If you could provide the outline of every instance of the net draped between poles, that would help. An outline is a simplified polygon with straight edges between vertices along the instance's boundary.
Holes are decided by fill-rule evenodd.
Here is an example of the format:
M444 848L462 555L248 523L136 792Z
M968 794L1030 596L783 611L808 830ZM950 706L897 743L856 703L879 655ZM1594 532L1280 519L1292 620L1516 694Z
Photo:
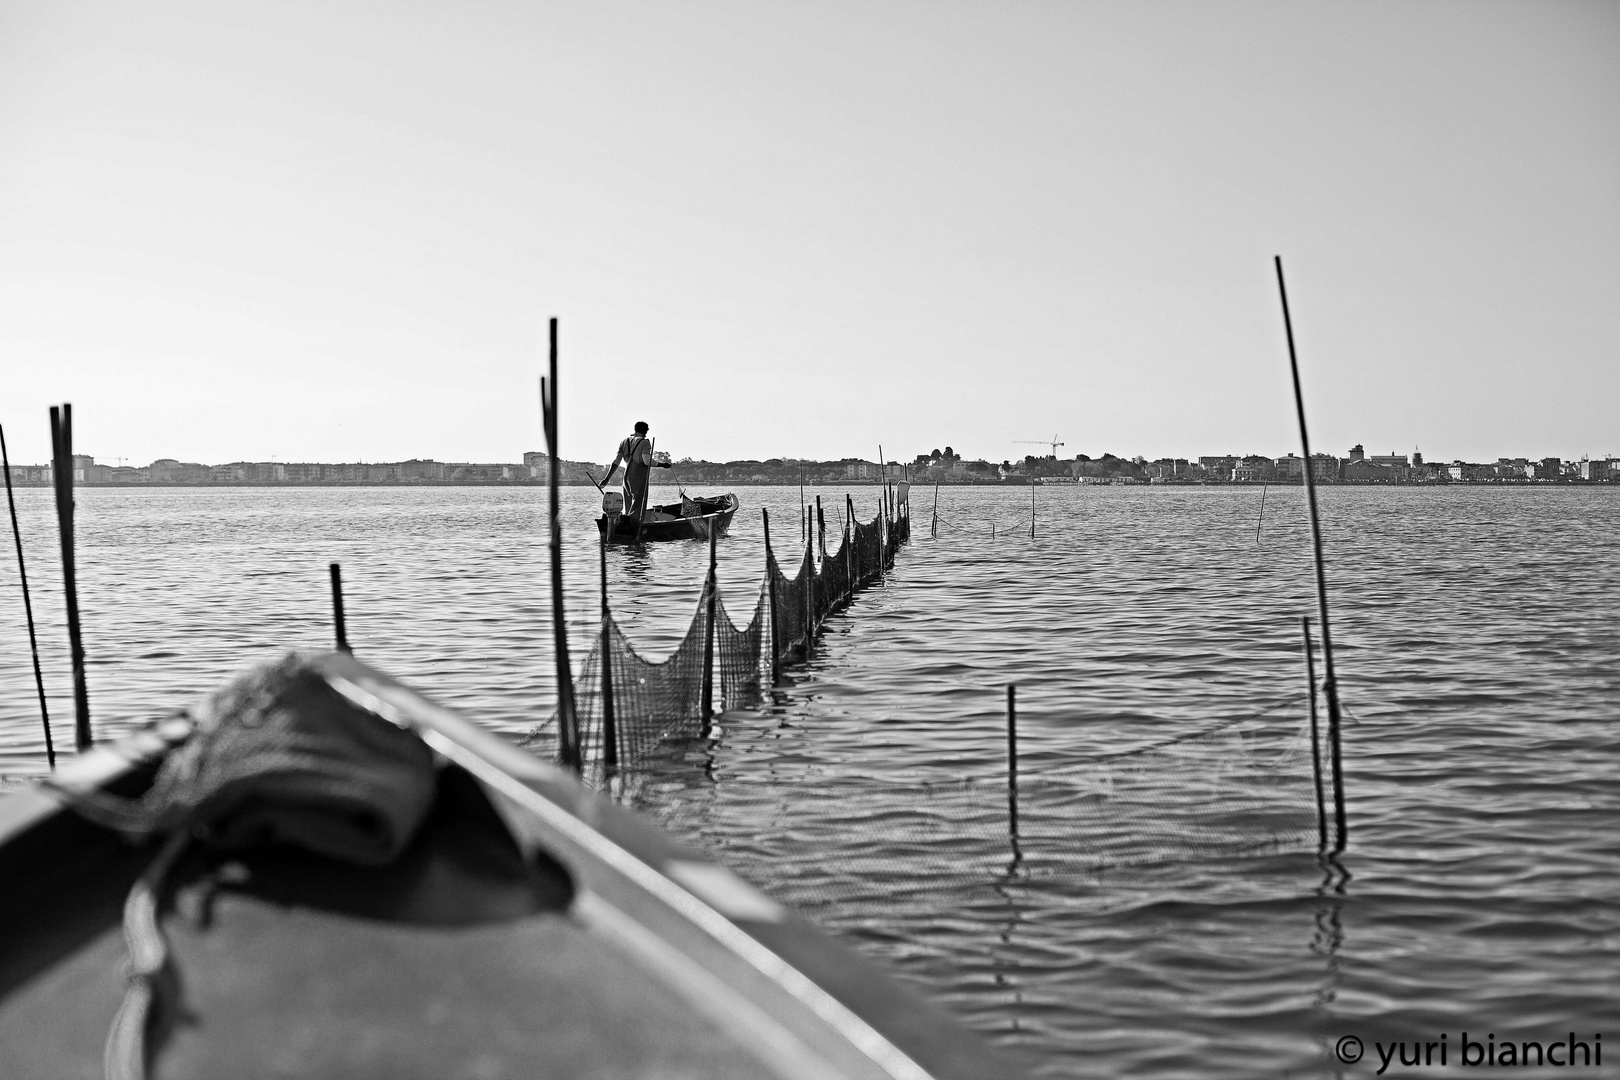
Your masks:
M1130 867L1313 853L1319 848L1310 734L1303 693L1255 713L1206 725L1198 731L1123 753L1095 756L1010 783L1006 775L955 776L923 772L903 778L808 772L796 781L714 783L703 777L649 784L631 791L630 803L797 909L880 910L905 901L1014 886L1078 893L1102 874Z
M790 904L809 910L828 905L878 908L912 896L960 895L978 888L1030 887L1072 890L1113 868L1320 851L1322 840L1315 772L1326 764L1311 737L1307 697L1302 692L1240 716L1214 720L1176 736L1031 774L920 774L902 779L820 774L762 784L648 773L620 787L619 796ZM574 680L580 740L586 782L606 787L603 649L608 649L619 774L710 733L704 710L704 655L713 610L710 700L714 712L756 704L780 667L806 659L822 622L885 575L911 528L903 502L894 518L852 523L818 560L819 541L808 544L786 570L767 544L766 569L739 627L710 573L680 645L660 660L643 656L609 613ZM524 741L535 750L556 749L555 716Z
M715 713L757 702L779 666L803 661L825 619L848 605L856 593L878 581L894 564L895 554L910 535L909 508L902 501L893 520L880 514L870 523L853 522L834 550L817 559L817 543L805 546L790 577L779 564L774 550L768 544L765 575L749 603L747 621L737 625L711 571L680 644L663 659L651 659L638 650L609 610L572 682L584 776L598 782L605 775L608 690L611 694L618 768L633 768L665 741L702 737L710 720L703 715L705 654L709 639L710 595L714 612L709 696ZM529 749L556 751L557 719L555 715L522 741ZM602 675L604 646L611 678L606 686Z

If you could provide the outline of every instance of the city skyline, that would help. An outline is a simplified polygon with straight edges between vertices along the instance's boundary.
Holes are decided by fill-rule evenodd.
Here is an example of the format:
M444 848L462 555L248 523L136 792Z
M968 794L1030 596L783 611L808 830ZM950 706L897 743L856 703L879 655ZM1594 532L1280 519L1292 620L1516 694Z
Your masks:
M1300 480L1304 458L1292 452L1281 455L1222 453L1188 458L1077 454L1072 458L1054 453L1001 459L971 458L949 446L881 462L854 456L832 459L780 457L713 460L683 458L676 462L686 483L792 482L795 468L801 483L807 475L821 483L832 472L853 480L892 478L973 481L1032 477L1115 478L1125 482L1251 482ZM162 457L145 466L98 463L92 454L73 455L74 482L91 486L142 484L177 486L249 484L496 483L538 483L549 479L549 454L527 450L518 462L459 462L417 457L393 462L234 462L207 464ZM1357 443L1343 455L1313 450L1313 474L1324 481L1420 483L1434 481L1564 480L1611 481L1620 478L1620 459L1609 455L1568 459L1558 456L1501 456L1487 461L1427 458L1419 452L1378 454ZM605 463L563 459L558 479L566 483L599 485L607 479ZM25 486L50 483L53 465L11 463L11 482Z

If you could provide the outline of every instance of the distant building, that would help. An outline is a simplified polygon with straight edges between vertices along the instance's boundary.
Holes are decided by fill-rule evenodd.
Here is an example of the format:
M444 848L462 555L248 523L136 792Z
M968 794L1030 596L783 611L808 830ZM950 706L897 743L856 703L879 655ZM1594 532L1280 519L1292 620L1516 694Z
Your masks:
M1330 483L1335 482L1339 479L1340 467L1338 459L1331 455L1318 453L1311 455L1311 467L1313 480Z
M1251 455L1241 459L1233 468L1232 479L1236 482L1262 482L1271 480L1275 472L1275 466L1271 458Z
M1345 461L1342 468L1342 479L1347 482L1356 482L1393 483L1402 478L1394 467L1364 458L1357 458Z

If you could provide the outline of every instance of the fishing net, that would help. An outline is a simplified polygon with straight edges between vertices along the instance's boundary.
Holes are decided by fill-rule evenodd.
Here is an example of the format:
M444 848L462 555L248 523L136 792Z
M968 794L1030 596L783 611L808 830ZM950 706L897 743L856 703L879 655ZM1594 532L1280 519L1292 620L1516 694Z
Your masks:
M706 592L679 646L663 660L650 660L641 654L610 615L607 624L607 664L611 685L605 685L603 640L601 634L579 668L575 680L575 699L584 761L598 767L606 763L607 713L611 706L618 764L625 767L643 759L664 741L701 737L705 724L703 713L704 655L709 622ZM756 600L749 621L739 629L716 591L711 677L712 711L745 706L758 697L762 683L761 662L765 623L763 599ZM554 731L554 722L526 744L543 743L547 731Z
M792 577L787 577L767 544L766 573L743 626L733 621L712 571L679 646L661 660L652 660L638 650L609 612L574 677L574 696L583 768L588 778L599 781L608 763L624 769L644 760L660 746L705 735L705 686L711 714L751 704L781 665L805 659L824 619L848 604L859 589L881 578L885 563L892 567L895 549L910 534L907 518L886 524L881 515L869 524L855 522L835 552L818 554L808 545L799 556ZM555 715L524 738L523 745L543 752L556 750L557 719Z
M798 908L877 909L911 899L1010 885L1072 888L1111 869L1155 863L1232 859L1278 853L1315 851L1321 843L1310 731L1302 697L1241 718L1220 721L1188 734L1044 772L1038 777L918 775L901 779L809 772L795 781L712 780L706 776L669 777L628 789L632 803Z

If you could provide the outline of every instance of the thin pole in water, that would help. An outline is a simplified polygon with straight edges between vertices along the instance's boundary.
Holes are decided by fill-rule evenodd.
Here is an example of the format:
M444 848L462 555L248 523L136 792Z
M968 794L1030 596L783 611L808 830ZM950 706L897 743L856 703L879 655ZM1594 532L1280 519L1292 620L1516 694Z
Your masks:
M854 564L854 529L852 500L846 495L847 507L843 525L846 580L846 590L845 599L847 604L852 599L856 584Z
M66 601L74 692L76 749L81 753L93 745L79 613L76 589L76 566L74 556L74 521L72 423L71 404L65 404L60 407L51 406L50 413L53 448L53 474L62 556L63 583Z
M37 641L17 513L15 507L9 463L2 426L0 426L0 469L4 469L6 491L18 562L19 579L24 602L26 620L38 697L41 713L48 763L51 770L55 769L55 753L41 668L38 655Z
M771 643L771 677L773 686L780 680L780 647L777 591L776 586L776 565L771 546L768 509L762 508L762 516L766 553L766 567Z
M603 762L608 767L616 767L619 761L612 673L612 629L607 577L607 537L604 533L600 540L600 575L601 619L600 636L602 712L603 716Z
M1315 793L1319 830L1319 844L1322 851L1326 851L1328 843L1321 760L1321 755L1314 662L1308 616L1301 616L1302 635L1307 672L1309 703L1309 712Z
M1258 546L1260 540L1261 528L1266 497L1269 485L1269 480L1263 483L1262 495L1256 527L1255 541Z
M1031 490L1031 515L1030 536L1033 540L1035 536L1036 512L1036 485L1032 482L1030 486Z
M819 540L818 544L821 560L824 566L826 558L825 521L820 495L815 496L815 513Z
M1280 255L1274 258L1284 318L1298 421L1304 458L1304 470L1310 516L1317 586L1320 629L1323 643L1324 674L1323 687L1328 709L1328 731L1335 805L1336 834L1335 851L1342 852L1346 847L1348 835L1344 798L1340 728L1340 711L1332 652L1323 551L1311 456L1301 384Z
M550 461L553 467L548 470L548 508L552 607L557 688L558 754L560 763L578 773L583 771L578 722L569 658L563 597L562 566L562 536L560 516L559 470L556 466L561 460L559 450L557 392L558 358L558 320L552 317L549 322L549 377L543 376L540 384L543 427Z
M329 572L333 610L336 650L348 653L353 653L347 638L343 590L341 576L340 564L332 561L329 565Z
M1017 759L1016 688L1015 684L1008 684L1006 688L1006 711L1009 833L1016 843L1018 834Z
M709 563L704 592L705 618L704 647L701 692L701 715L706 727L713 715L713 656L715 623L717 611L717 557L716 544L717 530L711 528L709 532Z
M937 538L937 533L939 486L939 481L937 478L934 487L934 497L931 526L931 538Z
M808 543L804 550L801 567L804 581L803 592L804 612L805 648L804 657L808 659L818 624L815 591L815 559L811 548Z
M883 582L887 565L888 525L887 521L886 502L884 498L880 493L880 503L877 523L879 527L879 544L877 574L879 585Z

